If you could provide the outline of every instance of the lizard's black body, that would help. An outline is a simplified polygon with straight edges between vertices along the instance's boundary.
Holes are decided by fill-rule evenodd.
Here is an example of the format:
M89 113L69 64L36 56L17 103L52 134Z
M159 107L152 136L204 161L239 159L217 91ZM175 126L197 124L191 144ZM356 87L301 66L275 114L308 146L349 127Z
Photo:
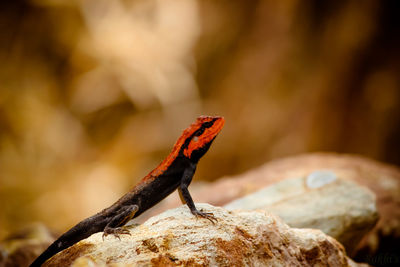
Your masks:
M94 215L82 221L61 236L53 243L30 265L31 267L40 266L48 259L57 253L90 236L95 233L104 231L103 237L112 234L119 238L118 234L129 234L129 231L121 227L126 224L129 220L138 216L155 205L178 188L183 199L194 215L206 218L214 222L215 219L212 214L199 211L196 208L188 190L189 185L195 172L198 161L205 154L218 133L221 129L225 120L221 117L199 117L196 122L186 129L175 145L173 150L169 156L155 169L151 172L138 184L130 191L109 207Z

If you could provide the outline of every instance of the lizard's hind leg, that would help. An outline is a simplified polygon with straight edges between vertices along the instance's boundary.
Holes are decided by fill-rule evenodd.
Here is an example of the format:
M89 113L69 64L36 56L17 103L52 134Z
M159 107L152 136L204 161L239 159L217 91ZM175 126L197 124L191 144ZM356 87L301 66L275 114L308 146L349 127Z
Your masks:
M119 235L122 234L130 234L129 230L121 227L126 224L128 221L132 219L137 211L138 211L139 207L138 205L132 205L123 207L119 210L118 209L117 215L113 217L109 223L105 226L103 236L102 235L103 241L105 236L111 234L120 239Z

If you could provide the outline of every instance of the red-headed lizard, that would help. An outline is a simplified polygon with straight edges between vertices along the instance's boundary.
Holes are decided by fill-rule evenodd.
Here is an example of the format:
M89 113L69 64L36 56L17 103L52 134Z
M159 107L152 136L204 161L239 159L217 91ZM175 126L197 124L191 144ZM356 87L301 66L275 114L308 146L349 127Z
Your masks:
M207 213L197 210L188 189L190 183L195 172L198 161L208 150L211 144L221 130L225 121L223 117L200 116L194 123L184 130L181 136L175 144L171 152L164 161L163 161L137 184L134 188L123 196L111 206L92 216L80 222L62 235L43 252L30 266L33 267L40 266L48 259L57 253L88 237L97 232L103 232L103 238L108 235L111 234L117 237L121 234L129 234L128 230L122 227L130 220L138 216L155 205L178 188L182 201L186 203L192 214L198 217L202 217L208 219L213 222L217 220L212 213Z

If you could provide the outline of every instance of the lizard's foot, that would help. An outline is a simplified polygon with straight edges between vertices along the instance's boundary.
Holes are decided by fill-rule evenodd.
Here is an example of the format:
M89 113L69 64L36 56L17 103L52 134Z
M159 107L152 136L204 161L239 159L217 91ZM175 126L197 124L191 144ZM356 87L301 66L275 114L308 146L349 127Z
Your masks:
M213 213L199 211L197 210L194 211L192 211L192 215L193 213L197 218L199 217L207 219L213 223L214 225L218 220L213 214Z
M131 235L129 230L125 228L121 227L116 228L106 227L104 230L102 237L104 242L104 237L105 237L110 234L114 235L114 236L120 240L120 236L118 235L124 234Z

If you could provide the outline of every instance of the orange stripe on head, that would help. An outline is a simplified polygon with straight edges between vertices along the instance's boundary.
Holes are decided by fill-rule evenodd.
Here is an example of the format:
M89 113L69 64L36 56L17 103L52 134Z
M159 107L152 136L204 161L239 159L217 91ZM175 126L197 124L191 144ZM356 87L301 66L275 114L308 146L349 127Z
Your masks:
M200 125L198 128L198 133L195 132L191 139L189 144L184 150L184 155L189 158L191 158L193 152L204 147L208 144L213 141L216 136L221 130L223 126L225 121L223 117L201 117L197 119L197 120ZM210 126L208 127L207 123L210 123Z
M199 116L196 121L183 131L182 135L176 142L171 152L166 159L159 164L156 168L145 177L144 177L142 181L150 180L153 179L164 172L172 163L178 156L181 150L184 146L183 155L190 159L192 155L193 151L203 147L213 141L213 140L223 127L225 121L223 117L205 116Z

